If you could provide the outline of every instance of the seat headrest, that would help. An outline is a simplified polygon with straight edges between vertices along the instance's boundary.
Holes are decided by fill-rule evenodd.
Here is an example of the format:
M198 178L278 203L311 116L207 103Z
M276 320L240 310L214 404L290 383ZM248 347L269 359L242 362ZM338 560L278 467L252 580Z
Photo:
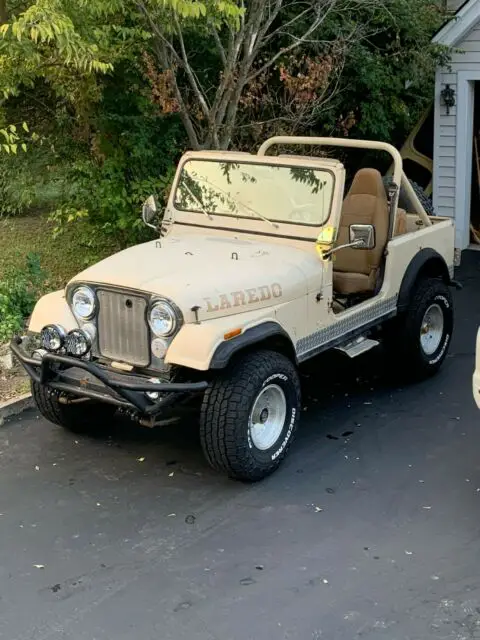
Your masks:
M358 171L355 176L350 189L348 195L362 195L383 196L386 198L385 188L383 182L381 174L377 169L365 168Z

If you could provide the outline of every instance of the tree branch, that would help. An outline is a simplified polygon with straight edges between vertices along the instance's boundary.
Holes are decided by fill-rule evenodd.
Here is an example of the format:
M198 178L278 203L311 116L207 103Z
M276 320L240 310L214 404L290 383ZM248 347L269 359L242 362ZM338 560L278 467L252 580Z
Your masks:
M199 150L200 146L198 136L187 108L180 89L177 82L176 74L173 72L171 76L174 94L178 104L180 112L179 114L186 131L192 149ZM154 47L155 54L163 68L170 69L172 68L172 64L168 54L169 50L166 43L162 42Z
M283 56L300 47L303 43L307 41L310 35L322 24L329 12L328 10L324 15L320 14L317 7L317 14L315 19L308 29L304 33L301 37L295 37L295 41L288 46L281 49L265 63L251 75L247 79L247 83L251 82L257 77L273 66L278 59Z
M286 32L284 31L293 25L300 20L311 11L311 7L304 10L287 22L271 32L267 35L268 30L265 31L264 37L260 48L263 48L271 39Z
M272 11L268 20L266 20L264 26L261 28L258 40L258 46L257 51L262 47L264 38L267 33L279 14L283 4L283 0L276 0L275 5Z
M0 0L0 24L4 24L4 23L8 22L8 15L6 3L6 0Z
M213 24L211 26L211 30L217 49L222 63L225 68L227 64L227 57L224 46L221 41L220 36L217 30Z
M164 35L160 30L155 22L152 18L148 10L144 4L142 0L136 0L136 4L147 20L152 30L157 38L166 46L173 58L178 64L182 64L182 60L176 51L172 44Z
M176 13L174 15L174 20L180 45L181 54L183 65L182 65L189 81L191 87L196 97L205 116L208 117L210 112L204 93L192 68L189 63L184 41L181 26Z

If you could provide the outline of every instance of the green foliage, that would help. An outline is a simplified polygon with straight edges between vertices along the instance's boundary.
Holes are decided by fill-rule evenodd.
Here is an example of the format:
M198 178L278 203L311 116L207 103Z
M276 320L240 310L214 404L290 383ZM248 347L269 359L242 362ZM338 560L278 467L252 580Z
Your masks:
M97 246L100 237L111 246L125 246L151 236L140 221L140 206L152 192L165 201L179 156L193 143L184 114L188 113L198 146L219 144L254 149L265 135L280 133L347 135L387 140L399 146L432 96L434 66L445 59L445 52L431 45L431 36L444 18L434 0L325 1L325 18L297 51L283 52L310 27L311 14L290 24L299 13L298 3L267 0L144 0L7 0L7 19L0 27L0 216L44 213L52 222L57 241L74 239L87 260L104 253ZM251 69L253 80L247 81L235 107L236 78L243 70L240 57L225 85L216 113L229 115L232 131L223 123L213 136L208 115L225 72L224 56L232 39L238 37L252 11L273 9L283 3L283 13L268 25L269 11L263 16L270 30ZM239 49L247 55L255 40L247 28ZM319 104L303 117L313 95ZM266 73L256 73L280 53ZM320 7L324 4L307 1L300 6Z
M323 119L325 129L343 129L347 121L346 133L353 136L382 140L400 145L416 123L422 112L432 100L436 66L447 63L449 51L431 43L432 35L443 22L445 15L440 8L440 4L427 0L396 0L389 3L387 11L380 2L373 12L359 12L349 20L357 22L368 19L374 35L366 39L360 39L350 48L340 82L338 97ZM328 26L332 33L338 31L340 25L335 19ZM347 18L343 27L352 28Z
M0 343L8 341L16 333L22 331L25 320L31 313L46 277L40 266L39 256L30 253L27 257L25 266L21 268L13 268L4 273L0 280Z

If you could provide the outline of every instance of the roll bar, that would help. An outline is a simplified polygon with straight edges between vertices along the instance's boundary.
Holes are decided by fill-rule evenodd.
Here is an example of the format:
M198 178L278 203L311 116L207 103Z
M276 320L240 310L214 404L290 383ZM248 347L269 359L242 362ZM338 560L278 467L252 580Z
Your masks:
M358 139L300 136L276 136L265 141L261 146L257 153L258 156L266 156L267 152L271 147L279 145L290 145L329 146L349 148L360 148L379 151L385 151L392 157L394 165L393 178L394 184L403 187L407 196L412 203L415 210L426 226L431 226L432 223L423 206L403 170L403 160L398 150L392 145L388 143L376 141L356 140Z

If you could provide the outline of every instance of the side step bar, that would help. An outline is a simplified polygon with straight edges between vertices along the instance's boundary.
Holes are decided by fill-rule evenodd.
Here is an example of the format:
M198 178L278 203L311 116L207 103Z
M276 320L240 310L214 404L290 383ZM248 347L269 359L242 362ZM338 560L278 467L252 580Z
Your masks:
M337 347L335 348L342 352L351 358L355 358L369 351L379 345L379 342L375 340L367 338L364 336L360 336L351 341Z

